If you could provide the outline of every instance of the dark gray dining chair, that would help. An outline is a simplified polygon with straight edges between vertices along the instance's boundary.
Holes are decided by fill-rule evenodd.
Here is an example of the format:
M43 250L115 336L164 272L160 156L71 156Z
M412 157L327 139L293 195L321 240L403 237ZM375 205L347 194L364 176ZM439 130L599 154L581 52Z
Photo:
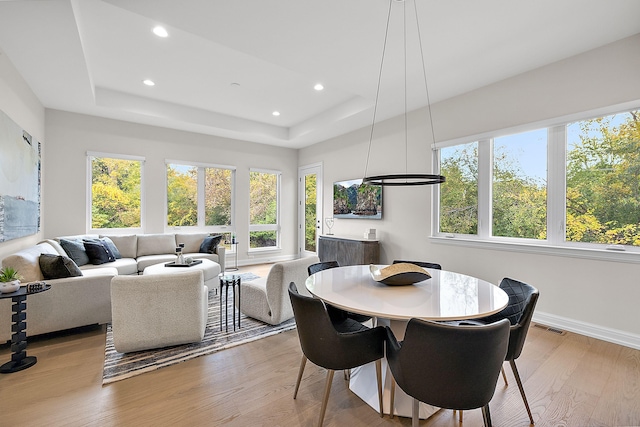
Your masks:
M376 368L380 416L383 415L381 360L384 355L384 344L386 337L386 330L382 327L369 328L356 321L347 318L340 322L331 321L323 300L305 296L299 294L295 283L291 282L288 290L292 305L301 347L303 353L294 393L294 399L296 398L307 360L328 370L318 426L322 426L335 370L345 370L357 367L375 361Z
M531 423L534 424L533 418L515 360L520 357L523 349L534 311L539 295L539 291L534 287L530 285L511 278L504 278L498 286L505 291L509 297L507 307L495 314L483 318L456 322L459 324L467 324L480 325L489 323L504 319L508 319L511 325L510 330L509 347L504 360L509 362ZM505 384L508 385L506 375L503 368L502 373ZM462 413L460 413L460 420L462 420Z
M457 326L422 320L416 318L409 320L402 343L398 342L391 329L387 327L386 355L393 377L391 393L391 415L394 410L395 382L406 393L413 398L412 417L412 426L417 427L419 423L419 401L442 408L464 410L482 408L485 427L491 427L489 403L493 396L496 384L507 350L509 339L509 322L505 319L489 325L473 326Z
M399 260L395 260L394 259L393 264L402 263L407 263L417 265L424 268L429 268L441 270L442 268L440 264L428 262L418 261Z
M345 311L329 304L327 304L327 310L329 314L332 319L339 319L350 318L359 322L362 323L366 322L371 319L371 316ZM321 271L333 268L339 267L339 263L336 261L326 261L313 264L308 267L308 274L311 275Z

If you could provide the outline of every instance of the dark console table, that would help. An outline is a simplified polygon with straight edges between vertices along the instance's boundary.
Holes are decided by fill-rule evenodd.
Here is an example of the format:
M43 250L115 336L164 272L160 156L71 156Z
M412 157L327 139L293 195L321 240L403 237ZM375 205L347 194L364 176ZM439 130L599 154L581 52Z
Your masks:
M17 291L10 293L0 293L0 299L8 298L12 298L12 328L11 349L12 353L11 357L11 361L7 362L0 366L0 373L11 373L20 371L36 364L37 360L36 356L27 356L26 351L27 346L26 327L26 302L27 296L36 293L43 292L50 289L52 285L43 285L39 290L29 290L28 287L22 287Z
M380 244L378 240L373 240L332 236L320 236L319 240L318 255L321 262L332 261L337 261L340 266L355 265L379 264L380 254Z

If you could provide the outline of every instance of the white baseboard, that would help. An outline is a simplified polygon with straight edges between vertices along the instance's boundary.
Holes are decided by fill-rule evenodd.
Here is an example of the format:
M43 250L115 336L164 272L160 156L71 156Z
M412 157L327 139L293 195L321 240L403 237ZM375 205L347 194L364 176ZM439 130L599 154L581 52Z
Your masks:
M640 335L630 333L618 330L607 328L600 326L542 312L534 312L533 321L544 325L576 333L598 339L640 350Z
M278 256L273 256L255 257L248 259L242 260L238 260L238 266L241 267L268 263L272 263L292 260L297 258L292 255L280 255ZM233 264L233 260L229 260L228 257L226 261L229 265Z

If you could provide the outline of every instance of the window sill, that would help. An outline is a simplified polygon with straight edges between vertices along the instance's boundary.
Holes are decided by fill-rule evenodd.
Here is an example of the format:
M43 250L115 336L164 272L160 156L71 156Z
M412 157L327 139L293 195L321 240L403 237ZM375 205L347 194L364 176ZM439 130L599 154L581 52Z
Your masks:
M552 246L547 244L525 243L508 241L491 241L461 237L459 236L452 237L436 236L432 236L428 239L437 244L441 244L485 249L498 250L513 252L528 253L559 256L574 258L599 260L604 261L630 263L640 263L640 253L628 251L615 251L603 249L566 247Z
M267 248L250 248L248 251L248 253L257 253L276 252L281 251L281 248L279 247L269 247Z

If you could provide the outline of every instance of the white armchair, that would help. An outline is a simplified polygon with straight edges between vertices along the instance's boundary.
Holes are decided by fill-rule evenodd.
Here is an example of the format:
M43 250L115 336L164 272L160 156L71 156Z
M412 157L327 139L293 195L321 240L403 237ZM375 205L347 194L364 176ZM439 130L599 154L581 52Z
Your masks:
M111 283L112 329L115 350L122 353L202 341L204 336L208 312L208 289L204 284L202 271L187 271L181 274L136 276L118 276L113 278Z
M294 260L275 263L271 268L266 278L260 278L252 281L242 282L241 301L241 312L248 316L273 325L277 325L293 317L293 311L288 293L289 282L295 282L300 292L308 295L304 283L308 275L307 266L319 262L317 255Z

